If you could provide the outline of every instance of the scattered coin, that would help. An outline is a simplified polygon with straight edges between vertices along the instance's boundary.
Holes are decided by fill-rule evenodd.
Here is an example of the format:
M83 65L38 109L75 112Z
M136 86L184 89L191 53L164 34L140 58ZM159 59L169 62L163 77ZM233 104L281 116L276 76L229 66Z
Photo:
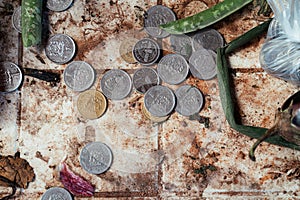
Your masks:
M73 199L70 193L65 189L61 187L53 187L49 189L43 194L43 195L41 199L42 200L71 200Z
M136 61L133 55L133 49L134 45L138 42L138 39L134 38L127 38L123 40L120 45L119 52L122 59L126 62L130 64L135 63L136 63Z
M69 62L70 61L71 61L75 54L76 50L76 45L73 39L69 36L65 34L56 34L52 36L51 36L48 41L45 50L46 56L52 61L58 64L64 64Z
M115 100L121 100L125 98L131 93L132 87L132 81L130 75L126 72L122 70L118 69L111 69L104 74L101 80L100 85L102 91L105 96L110 99Z
M217 73L216 66L216 54L214 51L210 51L205 49L200 49L194 52L193 52L189 60L190 68L190 70L193 76L203 80L207 80L211 79L215 77Z
M197 32L192 38L192 46L194 51L196 51L202 48L209 49L215 51L220 47L224 46L224 40L222 36L217 30L213 29L204 29L204 30Z
M144 99L144 103L145 107L151 114L152 115L158 117L163 117L168 115L173 111L176 102L175 95L171 89L165 86L157 85L159 86L154 86L149 89L145 94Z
M182 55L184 58L188 60L192 53L192 45L191 38L189 36L185 35L171 35L170 37L171 47L175 53Z
M133 55L136 61L143 65L151 65L153 64L159 59L161 52L160 46L158 44L155 40L148 38L144 38L140 40L134 45L133 51Z
M177 103L175 109L175 111L184 116L191 116L199 112L203 106L204 98L202 94L199 89L190 85L182 85L184 86L180 86L175 92L175 94L177 98Z
M19 88L19 87L21 84L23 79L23 75L22 72L19 67L15 64L11 62L3 62L1 63L0 64L0 92L12 92Z
M155 69L147 67L145 67L137 69L133 75L133 85L135 89L139 92L143 94L150 88L154 86L159 85L160 81L159 77Z
M163 38L168 36L170 34L169 33L159 28L159 25L167 23L176 20L176 16L173 11L169 8L165 6L160 5L156 5L154 6L153 6L149 9L147 11L144 22L145 30L150 36L157 38Z
M178 54L167 54L169 55L165 55L159 62L157 68L159 77L165 82L169 84L178 84L183 82L186 78L189 72L189 66L185 58L182 56Z
M94 90L88 90L81 93L80 94L77 101L77 107L78 111L84 118L89 119L94 119L98 118L102 116L106 110L107 106L107 102L105 97L100 91Z
M15 29L16 30L17 30L20 34L22 30L21 29L21 6L20 6L16 8L13 13L12 18L12 24Z
M46 5L48 9L53 11L60 12L66 10L70 7L73 2L73 0L47 0L47 4Z
M92 174L100 174L106 172L110 167L112 163L113 159L113 155L111 149L105 144L101 142L91 142L84 146L80 154L80 163L83 169Z
M83 61L74 61L68 65L65 69L63 74L64 80L66 85L74 91L80 92L89 89L94 83L96 76L96 74L92 66L87 63Z
M141 110L144 116L151 121L155 123L160 123L165 121L171 116L169 115L161 117L154 116L146 109L144 104L142 104L142 106Z

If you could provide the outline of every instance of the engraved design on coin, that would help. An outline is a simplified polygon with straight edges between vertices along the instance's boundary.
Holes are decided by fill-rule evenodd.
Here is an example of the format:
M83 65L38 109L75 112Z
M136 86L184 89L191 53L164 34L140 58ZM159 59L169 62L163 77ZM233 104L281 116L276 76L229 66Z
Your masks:
M202 48L209 49L215 51L220 47L224 46L224 40L222 36L217 30L213 29L206 29L196 33L192 38L192 46L194 51L196 51Z
M189 72L189 66L185 58L182 56L178 54L168 54L163 57L158 64L158 65L157 69L159 77L165 82L169 84L179 84L183 82L186 78Z
M12 24L15 30L16 30L20 33L22 32L21 27L21 6L20 6L16 8L13 13L12 18Z
M49 189L43 194L43 195L41 199L42 200L71 200L73 199L70 193L65 189L61 187L53 187Z
M96 76L96 74L92 66L87 63L83 61L74 61L68 65L65 69L63 75L65 83L68 87L74 91L80 92L89 89L94 83Z
M51 36L48 41L45 49L45 53L48 58L52 61L58 64L64 64L69 62L70 61L71 61L75 54L76 50L76 45L74 41L70 36L63 34L56 34L52 36Z
M3 62L1 63L0 64L0 92L12 92L19 88L19 87L21 84L23 79L23 75L22 72L19 67L15 64L11 62Z
M169 36L169 33L159 28L159 25L167 23L176 20L176 16L173 11L169 8L165 6L160 5L157 5L153 6L149 9L147 11L144 22L145 30L150 36L157 38L163 38Z
M59 12L67 10L71 5L73 2L73 0L47 0L47 4L46 5L48 9L54 11Z
M131 93L132 87L132 81L130 75L126 72L122 70L118 69L111 69L104 74L100 82L100 86L103 93L107 98L114 100L121 100L125 98Z
M190 68L190 70L193 76L200 79L204 80L208 80L213 78L217 75L216 62L216 54L214 51L210 50L203 49L199 49L192 54L189 60Z
M161 117L169 115L173 110L176 102L175 95L171 89L165 86L157 85L159 86L154 86L149 89L145 94L144 99L144 104L146 109L153 115L159 117Z
M190 85L184 85L180 87L175 91L175 93L177 101L176 108L175 106L175 111L184 116L190 116L200 112L201 109L203 105L204 99L204 98L200 90L197 88Z
M191 38L189 36L185 35L171 35L170 38L171 47L175 53L182 55L184 58L188 60L192 53L192 45Z
M158 59L160 56L161 51L160 47L157 42L149 38L145 38L140 40L134 45L133 51L133 55L136 61L143 65L147 65L146 66L154 64Z
M105 144L101 142L91 142L84 146L80 153L80 163L83 169L89 173L92 174L100 174L106 172L111 166L113 159L113 155L111 149Z
M94 90L88 90L81 93L80 94L77 100L77 107L78 111L84 118L89 119L94 119L98 118L102 116L106 110L107 106L107 102L105 97L100 91Z
M133 75L133 85L135 89L139 92L143 94L150 88L154 86L159 85L159 77L155 69L147 67L143 67L136 70Z
M134 38L126 38L126 39L122 41L119 48L119 52L122 59L126 62L130 64L135 63L136 63L136 61L133 55L133 49L134 45L138 42L138 39Z

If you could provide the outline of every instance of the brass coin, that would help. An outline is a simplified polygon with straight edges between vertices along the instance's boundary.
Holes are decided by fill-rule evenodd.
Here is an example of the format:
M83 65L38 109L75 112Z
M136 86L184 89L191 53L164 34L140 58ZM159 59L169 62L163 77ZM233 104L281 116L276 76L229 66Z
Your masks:
M171 116L169 115L161 117L154 116L146 109L144 104L142 104L142 106L141 110L144 116L150 120L151 121L155 123L160 123L165 121Z
M138 40L135 38L126 38L125 41L124 39L120 45L119 52L122 59L126 62L130 64L136 63L136 59L135 61L132 51L134 46L137 42Z
M106 110L107 106L107 101L104 95L99 91L91 89L83 92L79 95L77 102L77 107L78 111L84 118L89 119L94 119L98 118L102 116Z

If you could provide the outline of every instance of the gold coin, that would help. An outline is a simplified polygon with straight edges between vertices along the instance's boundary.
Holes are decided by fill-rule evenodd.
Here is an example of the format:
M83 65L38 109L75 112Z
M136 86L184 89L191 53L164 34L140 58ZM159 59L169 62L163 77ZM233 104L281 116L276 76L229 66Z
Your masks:
M166 121L169 117L170 115L165 116L161 117L153 116L146 108L144 104L142 104L142 106L141 110L145 117L152 121L152 122L156 123L160 123Z
M84 118L89 119L94 119L98 118L103 115L106 110L107 106L107 101L104 95L99 91L91 89L92 90L88 90L81 93L80 94L77 101L77 107L78 111Z
M135 44L136 44L138 40L135 38L125 38L120 45L119 52L122 59L126 62L130 64L136 63L136 59L135 61L132 51Z

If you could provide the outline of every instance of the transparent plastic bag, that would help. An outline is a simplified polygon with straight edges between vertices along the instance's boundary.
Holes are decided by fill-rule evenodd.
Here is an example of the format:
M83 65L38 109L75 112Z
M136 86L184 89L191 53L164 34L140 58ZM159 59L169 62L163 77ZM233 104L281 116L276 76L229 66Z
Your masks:
M260 54L260 62L263 69L268 73L274 76L285 80L294 83L292 84L300 85L300 0L268 0L268 2L274 12L275 16L269 26L266 40L262 47Z

